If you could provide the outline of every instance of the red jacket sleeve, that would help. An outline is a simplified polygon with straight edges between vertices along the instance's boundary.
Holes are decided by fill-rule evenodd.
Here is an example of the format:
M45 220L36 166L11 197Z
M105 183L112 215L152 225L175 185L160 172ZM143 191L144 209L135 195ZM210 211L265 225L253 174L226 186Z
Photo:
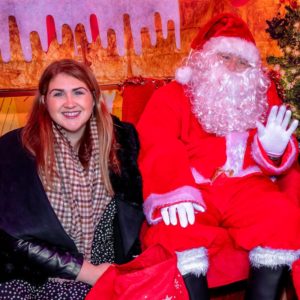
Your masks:
M174 82L157 90L149 101L141 117L137 126L141 145L141 149L139 159L139 166L142 174L146 214L148 221L152 220L155 208L166 206L185 201L193 201L203 206L202 198L195 182L192 174L188 156L184 143L181 139L181 135L184 130L184 124L188 124L190 116L189 105L185 105L185 101L188 101L184 94L183 87Z

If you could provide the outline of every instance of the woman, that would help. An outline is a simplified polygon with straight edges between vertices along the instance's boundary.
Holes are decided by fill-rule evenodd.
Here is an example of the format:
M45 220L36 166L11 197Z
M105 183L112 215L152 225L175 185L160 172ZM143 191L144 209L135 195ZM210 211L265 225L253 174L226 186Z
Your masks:
M122 122L110 115L101 97L96 79L90 69L82 64L73 60L65 59L50 64L43 73L39 82L39 89L28 122L24 128L12 131L0 139L0 272L0 299L7 299L69 299L83 299L90 288L112 263L122 263L131 260L133 256L139 253L138 233L143 219L142 208L141 178L137 167L138 143L136 132L131 125Z

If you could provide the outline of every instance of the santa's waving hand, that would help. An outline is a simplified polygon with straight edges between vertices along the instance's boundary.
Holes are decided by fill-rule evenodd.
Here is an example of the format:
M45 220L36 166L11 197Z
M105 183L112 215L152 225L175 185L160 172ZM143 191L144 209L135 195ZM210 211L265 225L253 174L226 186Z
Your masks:
M283 105L278 108L278 106L273 106L268 117L267 123L265 127L259 120L257 123L258 134L258 138L262 146L266 152L270 157L278 158L281 157L285 150L293 133L296 129L298 125L299 121L294 119L290 124L291 118L291 111L286 109L287 108Z

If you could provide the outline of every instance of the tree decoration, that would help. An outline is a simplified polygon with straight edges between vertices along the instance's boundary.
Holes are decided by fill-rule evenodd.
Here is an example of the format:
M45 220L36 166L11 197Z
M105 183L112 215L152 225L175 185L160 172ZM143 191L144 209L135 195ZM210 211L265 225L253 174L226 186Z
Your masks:
M279 93L283 100L289 107L293 113L294 118L300 120L300 7L298 6L296 1L286 1L282 0L281 3L286 4L285 2L289 2L289 5L285 5L284 15L279 14L271 20L267 20L268 27L266 30L270 35L272 39L276 40L282 52L282 56L278 57L272 56L267 56L267 61L272 67L270 74L276 85ZM298 140L300 141L300 125L296 132Z

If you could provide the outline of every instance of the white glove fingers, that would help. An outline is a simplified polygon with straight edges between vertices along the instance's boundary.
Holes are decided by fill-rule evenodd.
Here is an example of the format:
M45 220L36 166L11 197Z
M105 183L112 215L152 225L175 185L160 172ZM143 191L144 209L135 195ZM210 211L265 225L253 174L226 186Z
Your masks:
M266 126L267 127L274 122L275 122L277 114L278 108L277 106L273 106L271 109L270 113L269 114Z
M193 205L194 209L200 211L201 212L205 212L205 208L202 206L198 204L193 203Z
M165 224L166 225L170 225L170 220L169 216L168 207L165 207L161 209L161 215L163 220Z
M287 129L289 122L290 124L291 116L292 114L290 110L287 110L285 114L284 119L283 119L281 127L285 130Z
M186 211L188 223L192 225L193 223L194 225L195 219L195 213L194 208L192 203L188 203L190 204L190 206L186 208Z
M263 136L265 131L265 127L261 122L257 121L256 124L258 137L262 137Z
M160 210L163 221L166 225L175 225L179 222L180 226L184 228L188 226L188 224L192 224L191 225L195 223L195 209L204 212L205 208L200 205L189 202L184 202L178 204L172 205L168 207L165 207Z
M173 225L177 225L177 217L176 213L177 209L176 205L171 206L169 207L169 211L170 223Z
M293 120L288 130L287 129L287 133L290 137L297 128L299 123L299 121L297 120Z
M188 222L187 213L188 213L185 206L180 205L177 209L179 220L181 227L185 228L186 226L187 228Z
M278 113L276 117L275 123L279 125L281 125L283 121L285 115L286 109L287 108L283 105L281 105L279 109Z

